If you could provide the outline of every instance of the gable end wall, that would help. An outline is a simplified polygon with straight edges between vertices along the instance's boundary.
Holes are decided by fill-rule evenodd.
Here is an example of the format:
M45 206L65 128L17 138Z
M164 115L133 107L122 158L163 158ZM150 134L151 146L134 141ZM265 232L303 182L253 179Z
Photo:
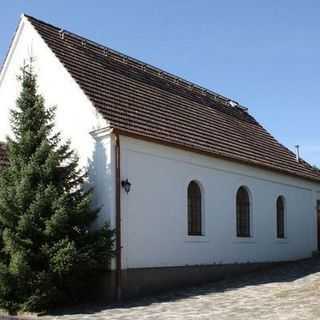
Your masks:
M23 64L30 61L31 56L34 60L33 66L38 78L38 91L45 99L46 107L56 106L56 129L61 132L64 140L70 140L73 149L79 154L80 166L88 170L90 183L96 187L95 198L95 205L103 207L99 219L99 224L106 220L111 220L113 205L113 200L109 191L113 189L111 158L111 137L105 137L103 143L92 136L90 131L108 126L106 120L100 115L79 86L59 61L27 19L22 17L0 76L0 141L5 141L7 135L12 136L9 119L9 110L15 107L15 102L20 91L21 87L17 77ZM106 180L101 180L102 175Z

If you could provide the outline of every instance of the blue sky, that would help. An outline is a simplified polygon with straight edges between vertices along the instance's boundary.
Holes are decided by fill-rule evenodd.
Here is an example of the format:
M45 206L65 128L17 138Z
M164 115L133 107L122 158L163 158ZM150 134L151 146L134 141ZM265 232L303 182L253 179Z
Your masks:
M279 1L229 0L220 1L210 0L164 0L160 1L142 0L103 1L59 0L52 1L34 0L1 0L0 9L0 60L3 60L20 16L24 12L51 23L84 36L218 92L235 100L248 107L250 112L282 143L292 149L297 144L301 144L301 156L313 164L320 165L320 13L320 0L283 0Z

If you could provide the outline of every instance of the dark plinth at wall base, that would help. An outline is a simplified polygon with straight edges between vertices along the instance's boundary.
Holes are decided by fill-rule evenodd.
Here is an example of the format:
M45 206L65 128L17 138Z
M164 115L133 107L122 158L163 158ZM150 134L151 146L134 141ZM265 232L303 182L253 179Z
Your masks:
M319 257L320 257L320 251L318 250L312 252L312 257L316 258Z
M122 270L122 296L123 300L127 300L150 295L167 292L176 289L199 285L202 285L221 280L238 276L238 275L250 272L267 269L276 265L281 264L281 262L275 263L254 263L232 264L225 264L194 266L172 267L130 269ZM115 301L115 272L110 272L101 279L99 279L94 291L99 301L106 303Z

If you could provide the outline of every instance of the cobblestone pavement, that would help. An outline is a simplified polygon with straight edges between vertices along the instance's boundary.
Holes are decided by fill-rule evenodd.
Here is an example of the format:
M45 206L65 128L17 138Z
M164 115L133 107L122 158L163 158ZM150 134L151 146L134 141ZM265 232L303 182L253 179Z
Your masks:
M199 319L222 320L226 319L241 320L253 319L257 320L264 319L280 320L297 319L320 320L320 258L307 261L292 263L274 268L268 271L248 275L235 279L200 287L183 290L167 295L143 299L134 303L106 308L93 308L85 310L74 310L63 315L43 316L42 320L51 320L55 319L64 320L114 320L180 320Z

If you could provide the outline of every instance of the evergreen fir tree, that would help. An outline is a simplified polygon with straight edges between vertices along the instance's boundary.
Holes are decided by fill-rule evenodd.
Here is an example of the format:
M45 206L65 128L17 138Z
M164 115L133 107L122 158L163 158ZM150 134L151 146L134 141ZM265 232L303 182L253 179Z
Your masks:
M0 172L0 306L12 312L19 310L32 311L46 310L51 307L67 303L73 303L77 301L93 276L107 270L112 253L113 243L113 232L106 226L99 230L91 230L99 210L91 209L92 190L83 191L82 185L86 180L86 176L78 166L78 158L68 143L63 143L59 133L54 133L54 108L46 109L43 98L37 93L37 80L30 64L22 69L20 80L22 85L21 93L16 103L16 109L11 112L11 121L14 137L7 140L9 166Z

